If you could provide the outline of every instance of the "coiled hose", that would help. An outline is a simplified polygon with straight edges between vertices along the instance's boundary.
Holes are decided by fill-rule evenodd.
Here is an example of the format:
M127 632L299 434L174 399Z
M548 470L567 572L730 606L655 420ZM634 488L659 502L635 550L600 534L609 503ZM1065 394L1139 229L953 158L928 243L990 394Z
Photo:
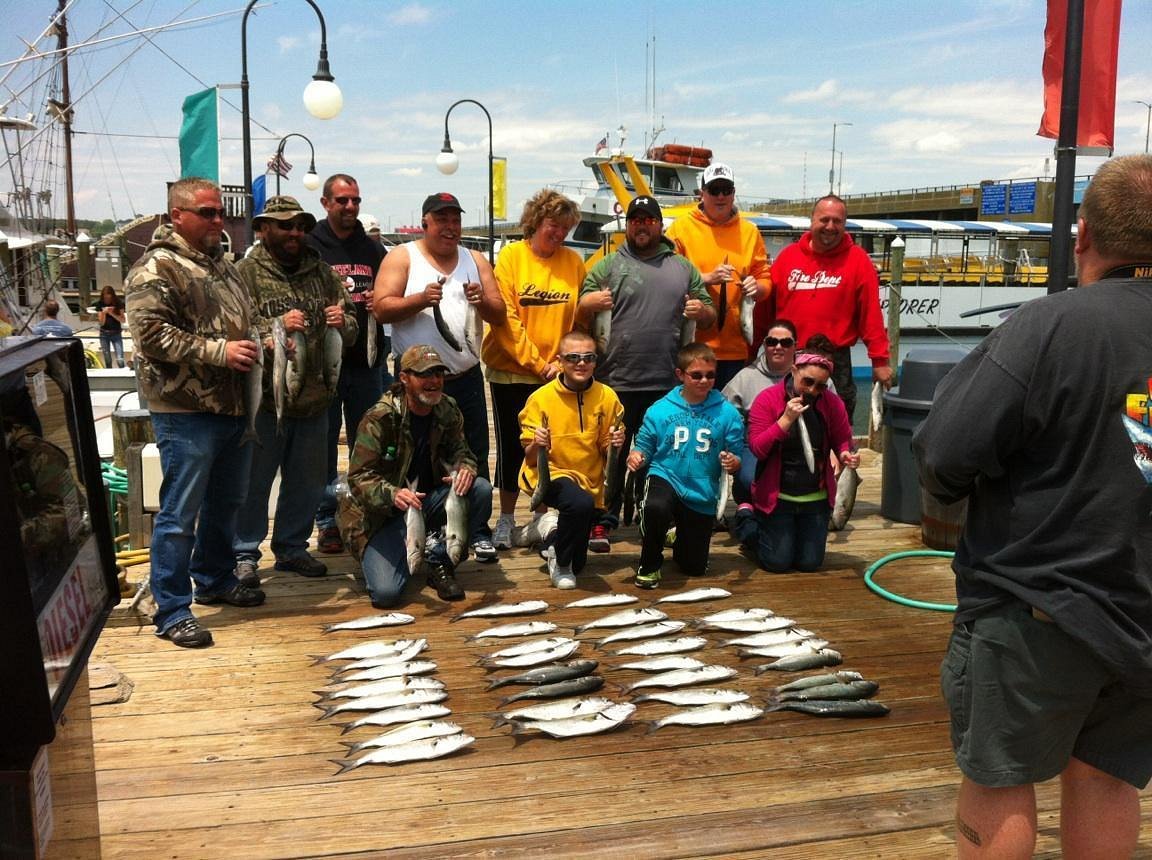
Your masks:
M880 586L874 580L875 573L883 566L889 563L900 559L914 557L927 557L954 558L954 553L950 551L928 550L915 550L892 553L881 558L866 569L864 576L865 583L869 589L884 598L905 606L921 609L948 612L954 612L957 608L955 604L935 603L917 600L899 595Z

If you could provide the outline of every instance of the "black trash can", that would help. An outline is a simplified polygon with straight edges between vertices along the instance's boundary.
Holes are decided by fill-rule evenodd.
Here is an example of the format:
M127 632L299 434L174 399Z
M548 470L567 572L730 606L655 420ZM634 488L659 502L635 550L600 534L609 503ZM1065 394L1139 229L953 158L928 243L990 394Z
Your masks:
M921 491L916 463L911 448L912 437L929 412L937 384L967 354L962 349L947 347L927 347L910 350L905 357L900 370L900 385L884 394L885 407L881 499L881 515L890 520L912 524L920 524L922 517Z

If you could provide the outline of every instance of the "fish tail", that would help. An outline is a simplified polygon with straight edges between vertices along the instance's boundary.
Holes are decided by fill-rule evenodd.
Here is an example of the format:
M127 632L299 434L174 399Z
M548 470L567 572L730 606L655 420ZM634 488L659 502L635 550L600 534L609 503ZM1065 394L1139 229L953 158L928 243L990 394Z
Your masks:
M339 723L335 724L342 727L341 735L346 734L356 728L356 722L350 722L348 723Z
M485 691L490 691L499 687L503 686L506 682L502 679L490 679L487 686Z
M507 720L507 724L511 726L511 734L514 736L518 736L523 734L527 731L527 727L523 723L513 720Z
M313 663L310 665L315 666L327 661L327 657L320 655L308 655L313 659Z
M350 741L339 741L340 744L348 748L348 754L351 754L360 750L361 748L359 743Z
M337 628L337 624L329 624L323 626L322 633L327 634L332 632Z
M357 760L339 760L331 759L330 762L337 765L340 769L333 775L339 776L356 767L357 767Z
M660 722L656 720L652 720L648 721L642 721L647 727L645 731L646 736L651 734L658 730L661 726Z
M773 670L773 664L769 663L755 667L754 672L755 676L759 676L765 672Z
M331 717L336 712L337 706L329 706L319 702L314 704L315 707L323 711L323 712L317 719L317 721L323 720Z

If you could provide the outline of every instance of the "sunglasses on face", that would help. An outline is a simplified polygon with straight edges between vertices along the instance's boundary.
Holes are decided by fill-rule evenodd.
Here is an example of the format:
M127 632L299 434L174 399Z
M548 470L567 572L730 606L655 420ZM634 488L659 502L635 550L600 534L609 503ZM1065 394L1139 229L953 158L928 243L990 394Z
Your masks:
M560 356L563 361L574 364L587 363L595 363L597 359L595 352L586 352L584 353L567 353Z
M226 213L224 208L206 207L191 208L183 207L177 207L180 211L191 212L197 215L202 219L210 221L218 218L223 219Z
M785 348L792 348L795 344L795 340L791 337L778 338L770 336L764 338L765 347L775 347L779 346Z
M827 382L818 382L812 378L801 375L799 378L799 383L804 387L821 392L826 390L828 386Z
M705 371L686 371L683 373L694 381L713 380L717 377L714 371L703 372Z
M406 371L409 373L419 378L424 379L434 377L442 377L446 374L446 370L443 368L433 368L423 371Z
M360 196L339 196L332 198L335 202L342 206L350 204L359 205L362 199Z
M726 196L734 194L734 185L730 184L725 184L714 183L705 187L708 193L714 196Z
M297 220L287 221L277 221L273 220L273 222L280 231L287 232L296 231L303 232L307 232L307 229L303 223Z

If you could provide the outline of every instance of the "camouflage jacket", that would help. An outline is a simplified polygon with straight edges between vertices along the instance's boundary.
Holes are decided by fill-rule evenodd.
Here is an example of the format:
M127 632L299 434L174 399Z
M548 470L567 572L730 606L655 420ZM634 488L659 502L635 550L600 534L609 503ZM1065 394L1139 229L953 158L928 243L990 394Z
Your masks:
M138 370L140 386L153 412L203 412L235 416L245 415L244 386L245 374L230 370L226 364L226 342L249 339L260 323L256 309L234 266L221 256L211 257L190 247L170 226L164 226L125 279L127 317L136 353L141 359Z
M385 393L362 418L350 460L347 480L350 492L339 503L338 522L343 538L358 561L373 534L391 518L404 515L393 504L394 494L405 485L415 446L410 430L409 411L403 390ZM434 474L440 479L447 474L445 466L464 465L475 471L478 463L463 437L463 417L453 398L446 396L433 408L429 444Z
M291 273L285 271L263 244L256 245L249 256L239 262L236 268L255 302L261 317L261 342L270 337L272 320L294 309L302 310L310 325L305 335L305 371L302 389L294 401L285 404L284 415L288 417L307 417L316 415L326 410L336 390L325 387L323 368L324 360L325 307L340 305L344 311L344 324L340 331L345 350L355 342L358 330L355 311L341 280L310 246L304 243L299 267ZM264 388L263 409L274 411L272 351L266 351L264 363Z

